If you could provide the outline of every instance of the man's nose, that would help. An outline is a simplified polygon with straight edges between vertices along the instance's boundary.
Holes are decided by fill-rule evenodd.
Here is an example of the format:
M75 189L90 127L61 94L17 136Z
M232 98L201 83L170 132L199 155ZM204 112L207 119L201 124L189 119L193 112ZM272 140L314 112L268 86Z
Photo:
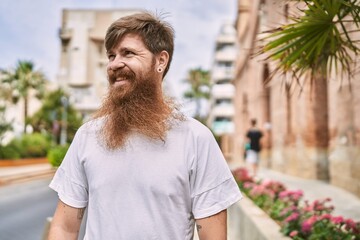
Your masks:
M108 65L111 70L116 70L120 68L123 68L125 66L125 62L121 58L117 56L114 60L109 62L109 65Z

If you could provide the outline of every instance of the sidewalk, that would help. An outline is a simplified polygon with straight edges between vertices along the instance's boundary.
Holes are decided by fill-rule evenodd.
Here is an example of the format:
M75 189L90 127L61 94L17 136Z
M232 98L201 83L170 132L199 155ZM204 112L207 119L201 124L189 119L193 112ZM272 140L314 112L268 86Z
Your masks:
M42 164L37 164L21 166L0 167L0 187L4 185L9 185L7 184L22 182L34 179L37 179L46 177L50 177L55 173L55 169L48 163L40 163Z
M322 181L316 180L309 180L283 174L279 172L273 171L268 169L260 168L257 176L261 179L267 179L274 180L278 181L282 183L290 190L302 190L304 194L303 200L307 200L311 202L315 200L322 200L326 198L330 198L331 200L330 204L335 207L333 215L337 216L340 215L346 218L350 218L356 221L360 221L360 198L349 192L345 190Z

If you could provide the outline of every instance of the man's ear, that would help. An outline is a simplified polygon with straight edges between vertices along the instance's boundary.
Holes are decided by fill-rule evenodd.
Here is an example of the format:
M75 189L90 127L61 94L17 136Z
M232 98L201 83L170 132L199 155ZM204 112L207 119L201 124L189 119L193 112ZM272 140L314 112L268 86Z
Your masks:
M169 55L167 51L163 50L158 56L158 68L162 68L164 71L166 67L167 67L169 59Z

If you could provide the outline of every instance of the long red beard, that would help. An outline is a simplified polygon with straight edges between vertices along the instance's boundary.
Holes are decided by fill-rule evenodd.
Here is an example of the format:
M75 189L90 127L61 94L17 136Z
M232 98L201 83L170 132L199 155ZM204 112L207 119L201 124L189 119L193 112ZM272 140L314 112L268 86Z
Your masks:
M129 136L133 131L144 135L150 138L164 141L167 132L171 127L174 120L182 120L183 116L178 110L172 100L168 99L164 99L161 90L151 78L147 80L131 83L132 86L126 86L126 89L119 87L114 87L110 86L109 93L100 109L96 113L95 118L104 117L104 123L103 128L99 131L98 135L108 149L113 150L123 146Z

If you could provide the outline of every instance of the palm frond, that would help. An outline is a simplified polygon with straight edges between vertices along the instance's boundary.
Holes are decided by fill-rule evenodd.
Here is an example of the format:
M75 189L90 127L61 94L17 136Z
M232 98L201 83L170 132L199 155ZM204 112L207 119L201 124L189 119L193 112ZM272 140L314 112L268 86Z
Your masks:
M328 74L335 67L336 71L340 71L351 75L353 58L353 55L358 55L360 51L359 45L359 41L353 39L351 34L359 31L360 19L360 0L311 0L307 1L298 1L305 3L306 9L300 9L301 14L299 16L290 18L292 23L281 26L271 30L267 31L268 35L263 39L266 43L261 49L258 54L267 54L267 60L275 61L278 67L274 71L281 72L291 72L298 77L309 71L313 74L323 68L324 74Z

